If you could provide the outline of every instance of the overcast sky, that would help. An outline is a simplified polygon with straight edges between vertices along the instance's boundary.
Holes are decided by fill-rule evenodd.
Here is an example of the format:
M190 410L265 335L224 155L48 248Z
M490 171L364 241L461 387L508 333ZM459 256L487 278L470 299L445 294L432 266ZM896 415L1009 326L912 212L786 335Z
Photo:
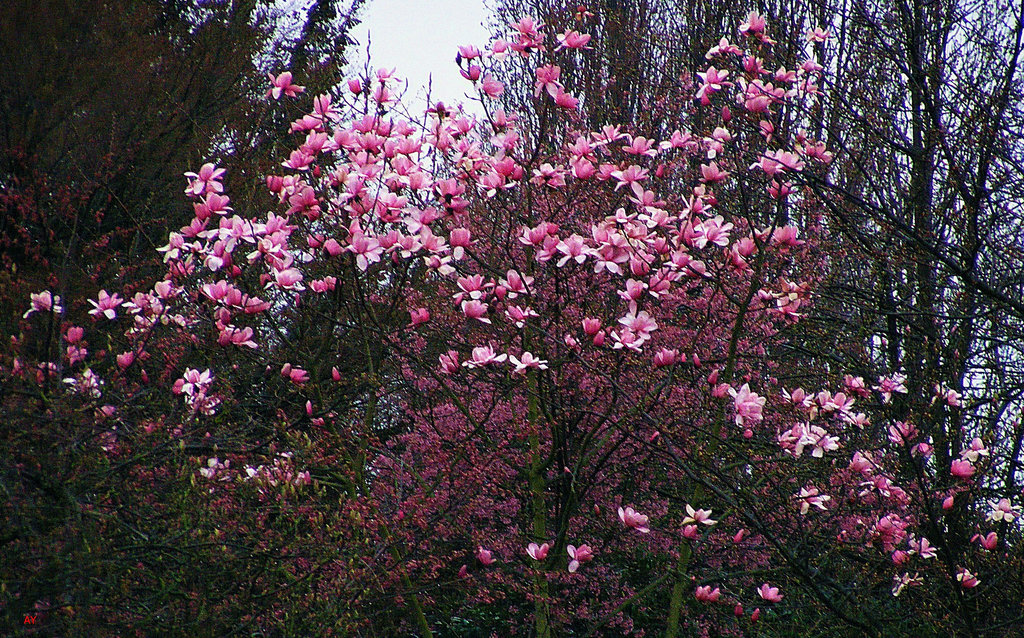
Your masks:
M464 100L463 95L472 86L459 75L454 59L459 44L475 44L483 48L491 39L482 25L487 16L483 0L373 0L363 14L363 21L353 32L359 43L360 53L356 59L360 65L365 62L367 37L369 36L371 63L374 68L397 68L396 75L409 80L409 96L424 97L426 84L432 78L432 101L442 100L448 103Z

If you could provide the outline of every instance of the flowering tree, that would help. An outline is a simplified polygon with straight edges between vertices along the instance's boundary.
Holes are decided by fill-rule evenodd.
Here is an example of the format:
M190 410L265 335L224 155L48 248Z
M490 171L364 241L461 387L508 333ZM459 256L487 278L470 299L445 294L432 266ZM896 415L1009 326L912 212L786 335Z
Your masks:
M795 68L778 68L766 20L750 12L735 43L723 37L683 96L694 104L677 129L652 140L624 123L587 131L554 55L586 56L587 33L554 33L527 17L485 48L459 46L459 70L479 94L481 117L438 104L413 116L397 101L392 71L350 79L343 94L315 96L310 112L293 122L294 149L265 183L281 207L262 216L233 211L224 171L211 163L185 175L195 217L161 248L168 274L146 291L99 292L85 303L34 293L8 380L19 390L4 398L12 415L65 423L68 439L50 458L75 460L73 469L54 482L30 453L17 455L18 500L7 514L22 512L36 492L62 488L73 535L47 554L39 545L57 534L23 525L9 541L31 558L16 565L21 603L51 610L54 621L81 627L109 615L121 629L139 629L166 616L290 634L314 624L324 633L453 635L480 628L501 633L528 624L536 636L702 632L740 635L753 623L784 629L820 615L872 635L965 632L996 635L1012 617L1012 592L985 588L993 574L1020 567L1020 498L989 478L998 468L983 440L964 439L958 459L940 464L910 417L891 408L907 389L898 373L870 380L789 354L818 283L829 267L829 233L808 183L829 168L833 152L804 131L821 98L822 66L810 55ZM494 70L510 57L530 64L535 127L494 105L504 89ZM89 554L87 524L119 563L88 561L69 592L55 589L53 572ZM268 98L299 99L303 91L290 72L272 75ZM46 450L41 428L11 433L4 443ZM938 387L933 409L958 410L959 393ZM924 612L908 617L907 595L928 602ZM830 34L810 29L807 54Z

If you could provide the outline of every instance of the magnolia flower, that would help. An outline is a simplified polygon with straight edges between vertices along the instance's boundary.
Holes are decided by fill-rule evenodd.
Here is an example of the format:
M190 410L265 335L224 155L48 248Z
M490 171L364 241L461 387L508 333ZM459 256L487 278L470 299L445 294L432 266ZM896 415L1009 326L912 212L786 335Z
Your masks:
M570 573L576 572L581 563L587 562L591 560L593 556L593 551L588 545L584 544L577 547L571 544L567 546L567 551L570 558L568 569Z
M904 383L906 379L902 374L895 374L891 377L883 377L879 379L879 384L873 387L882 394L883 402L887 404L891 402L893 392L906 394L908 391Z
M60 315L64 310L60 304L61 300L60 296L54 296L49 290L38 293L30 293L31 307L23 314L23 318L26 318L34 312L53 312Z
M493 564L496 560L493 556L491 551L485 549L481 546L479 546L476 556L480 563L486 566Z
M230 460L221 463L217 457L208 458L207 467L200 468L199 472L204 478L213 479L220 470L228 470L230 467ZM222 476L220 480L228 480L230 476Z
M505 354L496 355L491 345L475 347L472 351L472 356L471 360L464 362L463 366L471 368L475 368L485 366L494 363L500 363L505 361L509 357Z
M755 11L751 11L747 16L744 22L739 25L739 32L744 35L753 36L763 33L766 27L766 20Z
M825 503L831 500L830 496L824 494L820 494L818 489L812 485L800 489L802 490L795 497L801 501L800 512L802 515L806 515L811 505L823 511L827 510Z
M685 507L687 515L682 522L683 525L698 523L710 526L716 525L717 521L710 518L712 510L707 510L701 509L695 510L689 503Z
M458 353L453 350L449 350L448 352L439 356L440 368L441 374L449 375L454 373L459 367Z
M69 390L83 395L87 395L96 398L102 397L100 388L104 383L91 369L87 369L76 377L65 378L63 382L69 385Z
M550 549L550 545L546 542L539 546L535 543L531 542L527 548L527 554L533 559L537 561L541 561L545 559Z
M989 452L980 438L976 437L971 442L969 447L961 452L961 458L966 461L973 463L977 462L980 457L985 457L989 456Z
M735 422L737 425L742 426L748 423L755 424L762 420L762 409L765 404L766 399L750 391L749 385L745 383L738 391L730 387L728 391L730 395L734 397L735 411L736 409Z
M696 588L695 597L698 601L705 602L718 602L721 594L720 588L716 587L713 590L710 585L701 585Z
M587 43L591 40L591 35L587 34L582 34L573 30L569 30L556 36L559 43L555 51L565 48L574 49L585 49Z
M543 370L548 370L547 361L542 359L537 358L528 351L522 354L520 360L513 355L510 356L510 361L515 367L514 374L525 374L527 369L532 368Z
M270 73L267 74L273 86L266 93L266 97L272 97L276 100L281 98L282 94L291 97L297 97L297 95L305 90L304 87L296 85L292 82L293 77L291 72L286 71L276 76Z
M826 41L831 35L829 30L824 30L820 27L813 27L806 32L805 35L806 40L810 43L820 43Z
M936 390L932 400L932 404L941 399L944 402L951 407L960 407L961 403L962 395L958 392L952 389L945 388L940 384L936 384L934 388Z
M709 66L706 72L698 72L697 75L701 78L702 83L695 97L706 105L710 103L710 96L715 92L723 89L724 86L731 85L726 80L729 74L727 70L720 71L713 66Z
M410 324L410 328L426 322L430 320L430 313L425 307L409 310L411 319Z
M123 301L116 292L112 296L104 290L100 290L97 300L88 299L88 302L95 307L88 313L95 316L102 314L108 319L112 320L116 318L116 309Z
M226 171L224 168L217 168L213 163L207 163L202 165L198 173L192 172L185 172L184 176L189 179L189 183L185 190L185 194L191 197L199 197L207 193L219 193L223 191L223 186L219 180L222 178Z
M963 478L965 479L970 477L974 474L975 470L974 466L969 461L963 460L952 460L950 471L952 475L958 478Z
M980 584L980 580L968 570L966 568L960 567L957 574L957 579L963 588L968 589L973 588Z
M761 598L770 603L776 603L782 601L782 596L778 588L770 586L768 583L764 583L757 590Z
M977 534L972 537L972 540L976 540L987 550L992 551L998 546L998 535L994 532L990 532L984 536Z
M297 385L301 385L305 383L309 380L309 375L307 371L301 368L294 367L289 363L285 363L282 367L280 372L282 376L291 382Z
M523 328L527 319L538 317L538 313L529 307L523 308L516 305L508 307L505 314L508 319L518 328Z
M672 349L662 348L654 357L654 365L659 368L673 365L679 358L680 352L676 349Z
M908 539L909 553L918 554L921 558L926 559L934 558L937 554L936 550L925 537L917 539L912 534Z
M191 395L197 392L203 391L213 383L213 376L208 368L201 373L195 369L187 368L184 373L182 379L179 380L180 385L175 386L178 391L187 395Z
M461 301L461 307L465 316L469 319L476 319L484 323L490 324L491 322L487 315L489 308L488 304L482 302L476 299Z
M906 586L911 586L921 584L923 581L917 573L912 576L906 573L894 576L894 585L892 589L892 594L894 597L898 597Z
M621 521L628 527L633 528L642 533L648 533L650 530L648 526L648 517L637 512L633 508L629 507L624 508L618 507L618 515Z
M1007 498L1003 498L996 501L989 501L992 509L987 516L988 520L995 522L1011 522L1020 516L1020 510L1012 506L1011 502Z

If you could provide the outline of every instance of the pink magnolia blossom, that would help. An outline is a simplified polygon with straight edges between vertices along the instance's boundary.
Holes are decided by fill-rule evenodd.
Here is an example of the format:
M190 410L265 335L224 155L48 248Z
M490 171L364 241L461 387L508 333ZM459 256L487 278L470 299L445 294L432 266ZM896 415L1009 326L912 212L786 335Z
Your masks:
M751 392L749 385L745 383L738 391L733 388L729 387L729 393L734 399L735 413L735 423L740 426L748 424L756 424L762 420L762 409L766 402L766 398L758 396L756 393Z
M739 31L742 35L751 36L755 36L764 32L766 28L766 20L755 11L751 11L747 16L744 22L740 24Z
M297 97L297 95L305 90L304 87L293 84L293 77L291 71L285 71L276 76L271 73L267 73L272 85L267 92L266 97L272 97L276 100L281 98L282 94L291 97Z
M587 44L591 40L591 35L587 34L582 34L573 30L568 30L563 33L557 34L558 45L556 51L564 48L573 49L588 49Z
M490 324L491 320L487 316L489 305L476 299L461 301L461 308L467 319L476 319L485 324Z
M716 603L719 601L721 594L720 588L716 587L713 590L710 585L701 585L696 588L695 593L695 597L697 601Z
M710 60L716 56L728 54L735 55L741 55L742 53L741 49L737 46L729 42L728 39L723 37L719 41L719 43L707 51L705 55L706 59Z
M820 493L818 489L812 485L801 488L796 497L800 502L800 513L805 516L808 512L810 507L813 506L823 511L827 509L825 503L831 500L830 496Z
M97 300L88 299L88 301L94 308L88 313L95 316L102 315L111 321L116 318L116 310L123 302L122 298L116 293L112 295L108 294L106 290L100 290Z
M554 166L549 163L542 163L538 168L533 170L533 176L530 180L531 183L541 186L547 186L553 188L560 188L566 185L565 179L567 172L565 168L561 166Z
M119 368L123 370L127 369L135 360L135 353L131 351L121 353L116 356L116 362Z
M486 73L483 77L480 87L481 91L489 97L496 98L503 94L505 86L492 75Z
M27 318L34 312L52 312L56 314L63 314L63 309L60 304L61 300L60 296L54 296L49 290L30 294L31 307L23 314L23 318Z
M540 545L533 542L530 542L527 548L527 553L534 561L543 561L547 556L550 549L550 544L546 542Z
M635 529L642 533L648 533L650 530L648 526L648 517L635 511L632 507L623 508L619 506L618 511L618 515L620 519L627 527Z
M575 573L581 564L592 560L593 556L593 552L589 545L583 544L577 547L571 544L567 546L567 550L570 560L568 567L569 573Z
M473 60L481 57L480 49L474 45L458 45L458 54L461 59L469 60Z
M806 40L810 43L818 43L825 42L831 35L829 30L824 30L820 27L814 27L807 30L805 36Z
M496 354L490 345L473 347L471 359L463 363L463 366L470 368L477 368L506 361L508 357L507 354Z
M555 104L561 108L572 110L575 110L579 104L579 99L564 90L559 89L554 97Z
M254 332L251 327L239 328L232 325L227 325L220 328L218 339L218 344L224 346L231 345L242 346L257 350L258 346L253 340Z
M611 170L610 177L618 180L614 190L617 190L623 186L628 185L632 188L636 187L642 191L638 183L648 178L648 171L640 166L635 165L631 165L623 170Z
M990 532L984 536L977 534L971 540L977 540L982 547L989 551L995 550L998 545L998 535L994 532Z
M193 395L200 392L205 392L208 387L212 384L214 378L209 369L200 372L195 369L189 368L183 373L183 377L176 382L174 389L177 393L182 393L188 395Z
M977 577L964 567L958 568L956 579L964 589L970 589L975 587L980 584L980 580Z
M683 525L697 523L709 526L716 525L717 521L710 518L712 510L699 509L695 510L689 503L685 507L687 515L682 522Z
M361 232L354 233L349 242L348 250L356 255L356 262L360 270L365 271L371 263L375 263L379 261L383 250L377 239L368 237Z
M971 463L977 463L981 457L987 457L990 453L980 438L974 437L969 446L960 453L962 459Z
M891 403L892 393L899 393L906 394L908 391L904 384L906 379L902 374L895 374L890 377L880 377L879 384L873 388L877 390L882 394L884 403Z
M303 274L298 269L292 268L287 268L274 271L274 283L282 289L300 292L306 288L301 283L303 279ZM268 288L272 285L269 283Z
M455 373L459 368L459 360L458 353L452 349L447 352L439 356L441 374L449 375Z
M713 161L708 164L701 164L701 181L711 184L719 183L724 181L728 177L729 173L720 169L717 162Z
M487 567L497 561L493 556L492 552L486 549L482 546L479 546L477 551L476 556L480 563Z
M417 308L409 311L411 319L410 326L414 327L427 322L430 320L430 312L425 308Z
M601 331L601 320L594 318L583 318L582 324L585 334L592 337Z
M671 366L679 360L679 351L676 349L672 349L662 348L654 357L654 365L658 368Z
M969 461L963 460L954 460L951 464L950 471L953 476L964 479L971 477L975 472L975 468Z
M88 349L76 344L70 344L66 350L66 354L69 365L74 365L86 359L88 355Z
M530 307L521 307L517 305L513 305L508 307L505 314L508 319L518 328L523 328L527 319L538 317L538 313Z
M63 382L69 386L69 391L85 396L90 396L93 398L100 398L102 395L101 388L105 382L89 368L75 376L63 379Z
M931 403L934 404L940 400L947 405L951 407L961 407L961 403L962 395L958 392L954 390L946 388L940 384L935 384L934 389L934 395Z
M558 80L560 75L560 68L556 65L546 65L536 69L535 96L539 96L545 90L551 97L555 97L562 87Z
M993 522L1004 522L1008 523L1013 521L1021 515L1020 509L1013 506L1008 498L1002 498L997 501L989 501L992 508L988 514L987 519Z
M510 361L515 367L514 374L524 374L528 369L532 369L544 370L548 369L547 361L542 359L537 358L531 353L527 351L522 354L520 359L513 355L510 356Z
M725 81L729 74L727 70L720 71L713 66L709 66L705 72L698 72L697 75L702 79L702 84L696 94L696 98L700 100L704 105L710 104L710 97L714 92L721 91L724 87L732 85Z
M574 261L578 264L582 264L586 259L590 253L590 249L586 244L584 238L576 234L573 234L564 240L558 243L556 249L564 255L557 263L557 267L562 267L570 260Z
M289 363L285 363L282 367L280 372L282 377L297 385L302 385L309 381L309 374L305 369L294 367Z
M227 170L221 168L217 168L213 163L207 163L202 165L198 173L192 172L183 173L185 177L189 178L189 184L185 190L185 194L194 197L199 197L208 193L220 193L224 190L220 180Z
M777 587L772 587L767 583L763 583L757 590L757 591L761 598L770 603L777 603L781 601L783 597Z

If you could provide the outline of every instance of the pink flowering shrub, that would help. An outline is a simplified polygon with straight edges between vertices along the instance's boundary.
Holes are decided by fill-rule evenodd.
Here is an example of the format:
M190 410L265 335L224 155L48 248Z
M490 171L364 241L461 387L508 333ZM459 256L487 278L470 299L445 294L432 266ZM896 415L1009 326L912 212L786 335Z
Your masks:
M874 636L901 614L899 596L915 595L938 606L907 627L993 627L1000 621L983 607L986 581L1019 560L1020 497L985 479L996 467L983 441L967 443L950 467L939 467L911 419L896 420L888 406L905 390L897 371L873 382L804 362L809 377L797 381L787 367L787 342L809 311L829 240L817 202L801 186L805 173L828 170L832 153L798 127L818 105L822 68L810 57L796 69L773 71L766 21L753 12L741 26L739 43L720 42L685 97L694 101L693 120L654 134L619 125L584 131L571 86L562 85L558 56L587 55L587 34L551 31L528 17L486 48L459 47L462 76L479 92L482 116L437 105L408 117L395 96L396 79L386 70L347 82L347 93L312 97L312 110L291 124L292 148L266 186L280 206L267 214L232 210L225 172L210 163L185 177L195 216L161 247L167 276L140 293L97 291L84 303L35 292L24 320L27 331L57 324L50 357L15 358L4 377L17 391L4 401L26 430L12 439L32 442L17 458L20 509L35 491L66 485L64 531L16 532L30 559L19 566L18 605L46 610L69 629L105 621L118 632L153 626L161 617L289 635L313 627L325 635L454 635L458 618L500 635L527 624L537 636L703 632L739 635L755 623L778 627L819 612ZM542 120L537 131L496 105L503 88L492 73L506 56L520 56L535 67L533 100ZM70 591L56 587L56 574L92 551L76 543L95 534L115 563L87 560ZM289 72L271 76L270 98L302 98ZM67 426L56 445L30 426L49 421ZM53 470L34 454L65 460L74 448L76 466ZM96 578L119 583L89 598L86 583ZM946 392L940 398L950 410L960 400ZM56 543L45 552L33 539Z

